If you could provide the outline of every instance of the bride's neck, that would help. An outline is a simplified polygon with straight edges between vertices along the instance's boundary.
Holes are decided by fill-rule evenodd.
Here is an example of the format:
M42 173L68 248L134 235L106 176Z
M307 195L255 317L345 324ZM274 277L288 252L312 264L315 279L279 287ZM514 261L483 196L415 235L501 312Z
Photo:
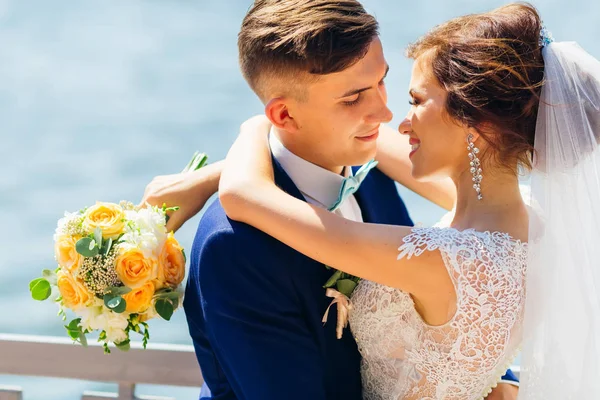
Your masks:
M497 169L494 173L483 173L483 178L481 184L481 193L483 198L479 200L476 191L473 187L473 178L470 171L466 170L453 180L457 188L457 198L456 211L452 225L458 229L474 228L487 230L498 224L507 214L516 213L526 212L526 207L520 192L518 176L512 172Z

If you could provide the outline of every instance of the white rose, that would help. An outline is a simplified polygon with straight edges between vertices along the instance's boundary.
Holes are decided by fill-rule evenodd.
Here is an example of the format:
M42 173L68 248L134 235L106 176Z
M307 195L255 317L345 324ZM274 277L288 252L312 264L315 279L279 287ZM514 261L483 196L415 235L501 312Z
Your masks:
M54 238L55 243L57 238L61 236L68 235L72 235L78 232L77 226L82 219L82 215L78 213L73 213L65 212L64 217L58 220L57 227L55 231Z
M104 320L105 324L104 329L106 333L107 340L114 343L118 343L122 342L127 339L127 335L125 329L128 325L128 316L123 313L108 312L107 309L104 314Z
M134 248L141 250L146 258L156 258L158 255L160 247L159 246L160 243L157 237L153 234L148 232L146 233L141 233L136 231L132 231L125 234L121 239L124 242L119 245L123 248L127 250Z
M129 211L126 215L128 220L132 221L137 229L143 233L151 233L159 238L166 236L167 233L166 228L166 222L165 215L161 212L156 211L151 208L143 208L138 211Z
M103 311L104 307L100 304L96 304L91 306L79 309L75 313L82 318L80 324L79 324L84 331L87 329L89 331L99 330L103 330L106 323L106 319L103 315Z
M121 240L131 247L137 248L141 250L146 258L156 257L167 235L166 226L165 228L166 221L164 215L161 213L149 208L145 208L136 212L132 210L126 212L126 217L131 223L127 228L125 233Z

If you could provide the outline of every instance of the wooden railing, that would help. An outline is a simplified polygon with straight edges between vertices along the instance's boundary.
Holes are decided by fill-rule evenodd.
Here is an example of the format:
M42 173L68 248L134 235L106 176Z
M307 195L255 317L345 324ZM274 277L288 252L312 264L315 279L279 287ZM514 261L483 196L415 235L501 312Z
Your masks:
M135 397L135 384L151 384L196 387L201 387L203 380L192 346L164 344L150 344L146 350L142 349L140 344L133 343L131 350L125 353L115 349L110 355L104 355L102 347L94 343L87 348L73 344L71 340L64 338L37 336L0 334L0 375L12 375L66 378L104 382L113 382L118 384L118 393L83 392L81 400L100 400L107 399L130 400L167 400L168 398L145 396ZM22 400L22 390L18 387L0 385L0 400ZM514 372L519 375L519 367L512 367Z
M201 387L203 380L192 346L165 344L149 344L146 350L142 349L140 344L132 343L131 348L127 353L114 349L110 355L104 355L102 347L94 343L85 348L66 338L4 334L0 334L0 375L12 375L78 379L92 381L118 383L118 393L83 392L82 400L116 399L121 400L164 399L166 398L143 396L135 397L135 384L150 384L195 387ZM22 400L22 388L11 386L4 386L0 385L0 400Z

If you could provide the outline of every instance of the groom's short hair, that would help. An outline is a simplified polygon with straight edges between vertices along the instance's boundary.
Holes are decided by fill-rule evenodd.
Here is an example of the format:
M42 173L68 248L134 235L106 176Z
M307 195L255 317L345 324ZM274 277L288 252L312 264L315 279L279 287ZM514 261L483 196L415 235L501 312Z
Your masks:
M251 87L263 101L268 101L275 81L284 82L287 89L295 83L305 83L306 79L315 79L322 75L338 72L350 67L365 56L374 37L378 35L378 23L372 15L368 14L360 3L354 0L256 0L245 17L238 38L239 59L242 73Z

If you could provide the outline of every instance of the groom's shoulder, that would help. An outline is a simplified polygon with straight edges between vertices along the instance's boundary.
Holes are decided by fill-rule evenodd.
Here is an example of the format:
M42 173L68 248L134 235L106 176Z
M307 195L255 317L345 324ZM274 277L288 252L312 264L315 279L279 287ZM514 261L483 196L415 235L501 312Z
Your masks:
M238 246L247 247L250 243L255 244L262 242L268 241L270 237L264 233L246 224L229 219L226 214L218 198L207 208L199 223L194 242L195 248L218 243L222 246Z
M225 232L233 230L231 223L226 214L218 198L206 209L206 210L200 220L197 233L202 233L208 235L221 231Z

